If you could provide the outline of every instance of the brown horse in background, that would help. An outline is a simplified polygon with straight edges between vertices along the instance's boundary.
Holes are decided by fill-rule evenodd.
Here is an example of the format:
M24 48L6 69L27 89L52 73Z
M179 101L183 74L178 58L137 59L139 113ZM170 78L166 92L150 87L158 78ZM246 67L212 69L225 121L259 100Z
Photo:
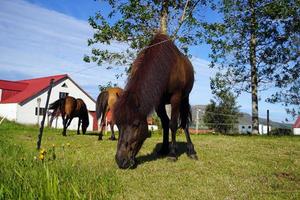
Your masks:
M118 87L113 87L115 88L109 88L105 90L100 93L97 99L96 106L96 114L98 121L101 117L101 121L100 123L101 129L100 131L98 140L102 140L103 134L103 129L105 125L105 119L109 111L112 112L114 107L114 105L117 100L123 92L123 89L122 89ZM114 126L115 124L113 119L109 122L111 130L111 135L110 139L112 140L116 140L114 132Z
M74 117L78 117L78 125L77 134L80 134L79 127L80 129L80 125L82 125L82 133L85 134L88 126L89 126L89 122L88 111L86 105L83 100L79 98L75 99L74 97L68 96L63 98L59 99L51 104L50 103L49 109L53 109L54 110L52 113L50 123L52 122L54 117L56 117L60 114L61 114L63 122L63 130L62 135L66 137L66 131L67 129Z
M189 94L192 89L194 81L194 73L192 65L188 58L181 53L168 36L159 33L155 35L150 44L137 57L132 66L132 72L129 77L123 94L116 103L113 115L120 132L117 148L117 152L115 157L117 163L120 168L134 167L136 162L134 159L148 135L147 117L152 110L155 109L162 122L163 130L163 142L162 147L158 153L167 155L173 160L176 160L176 132L178 128L178 124L180 121L180 127L184 129L187 141L187 154L190 158L197 159L197 155L191 140L188 127L191 119L191 114L189 100ZM167 116L165 108L165 104L171 104L171 121ZM172 133L172 138L170 148L169 145L169 126Z

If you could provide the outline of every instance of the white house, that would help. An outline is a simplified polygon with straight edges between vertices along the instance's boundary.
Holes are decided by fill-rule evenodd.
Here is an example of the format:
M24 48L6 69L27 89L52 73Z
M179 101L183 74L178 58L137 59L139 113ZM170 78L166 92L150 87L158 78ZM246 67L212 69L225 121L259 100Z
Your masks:
M67 95L82 99L85 103L89 111L89 118L90 124L87 130L91 131L98 129L97 120L95 114L95 100L89 95L66 74L61 75L51 76L46 77L24 80L16 81L0 80L0 116L5 117L10 120L13 120L19 123L26 124L41 124L42 116L45 111L45 107L50 80L54 78L54 82L49 102L51 103L62 97ZM74 118L69 128L76 131L78 122L78 118ZM54 120L52 126L59 128L62 128L62 121L59 117L58 120ZM45 125L49 122L49 117L46 118Z
M239 133L243 134L247 134L252 132L252 125L248 124L240 124L238 128L239 128ZM267 134L267 125L259 124L259 134ZM271 126L269 126L269 131L271 131Z
M299 116L293 126L293 134L296 135L300 135L300 116Z

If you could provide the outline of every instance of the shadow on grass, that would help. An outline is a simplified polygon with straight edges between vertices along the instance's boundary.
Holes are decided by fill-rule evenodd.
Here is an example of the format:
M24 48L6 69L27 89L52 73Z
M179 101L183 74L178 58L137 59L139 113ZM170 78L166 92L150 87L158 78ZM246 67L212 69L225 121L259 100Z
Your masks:
M99 133L97 132L86 132L85 135L90 136L99 136ZM82 133L81 134L82 136Z
M167 157L167 155L163 156L158 154L158 151L161 149L162 143L157 143L151 154L144 155L137 157L138 163L138 165L142 165L141 164L157 160L157 159L161 159ZM177 158L181 156L182 154L186 153L187 149L187 143L185 142L177 142L177 150L176 152Z

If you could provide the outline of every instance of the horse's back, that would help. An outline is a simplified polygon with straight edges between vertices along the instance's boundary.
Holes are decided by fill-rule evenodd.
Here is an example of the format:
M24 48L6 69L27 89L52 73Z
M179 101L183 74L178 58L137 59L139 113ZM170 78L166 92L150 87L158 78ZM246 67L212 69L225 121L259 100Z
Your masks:
M82 99L78 98L77 100L76 98L76 102L77 106L76 104L76 110L79 110L84 108L85 110L86 106L86 105Z
M112 87L114 88L109 88L106 90L110 96L120 96L122 93L123 91L124 90L118 87Z
M107 89L108 95L108 107L112 109L112 108L117 100L122 94L123 93L123 89L122 89L118 87L113 87L115 88L111 88Z
M76 108L76 99L74 97L68 96L66 98L65 96L64 110L67 115L71 115L74 111Z
M175 93L181 93L182 96L188 96L192 89L194 82L194 72L193 67L191 63L187 57L180 52L179 52L173 57L177 60L175 65L171 67L171 71L170 73L169 80L167 88L167 92L170 96L171 95Z

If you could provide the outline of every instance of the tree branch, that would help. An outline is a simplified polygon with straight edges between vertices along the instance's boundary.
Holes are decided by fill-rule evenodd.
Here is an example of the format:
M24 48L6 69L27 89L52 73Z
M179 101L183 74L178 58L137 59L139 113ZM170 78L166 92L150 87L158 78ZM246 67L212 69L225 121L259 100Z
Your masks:
M183 23L185 19L185 15L189 1L190 0L187 0L185 4L184 9L179 21L178 26L175 30L173 35L172 37L174 41L177 36L177 34Z

